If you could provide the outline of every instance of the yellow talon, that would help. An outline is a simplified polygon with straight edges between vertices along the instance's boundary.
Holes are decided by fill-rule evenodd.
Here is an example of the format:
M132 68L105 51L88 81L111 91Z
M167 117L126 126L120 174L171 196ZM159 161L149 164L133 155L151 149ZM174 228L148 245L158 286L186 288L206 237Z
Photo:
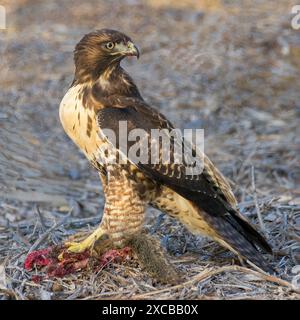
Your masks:
M68 251L74 253L79 253L83 252L88 249L92 249L93 245L93 243L87 243L86 245L85 241L81 241L83 242L69 242L65 243L65 247L66 246Z
M92 250L94 246L94 243L105 234L105 230L101 227L99 227L90 235L87 238L80 242L66 242L65 245L67 247L67 251L74 253L80 253L86 251L87 249ZM63 253L61 253L58 257L59 261L63 259Z
M64 252L61 252L58 256L58 260L61 261L63 260L63 256Z

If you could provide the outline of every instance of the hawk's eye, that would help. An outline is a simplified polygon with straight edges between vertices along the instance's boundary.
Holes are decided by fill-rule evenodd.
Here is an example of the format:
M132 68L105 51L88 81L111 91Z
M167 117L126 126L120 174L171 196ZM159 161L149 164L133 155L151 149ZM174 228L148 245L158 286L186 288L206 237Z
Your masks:
M105 47L110 50L112 50L114 48L115 44L113 42L109 42L105 44Z

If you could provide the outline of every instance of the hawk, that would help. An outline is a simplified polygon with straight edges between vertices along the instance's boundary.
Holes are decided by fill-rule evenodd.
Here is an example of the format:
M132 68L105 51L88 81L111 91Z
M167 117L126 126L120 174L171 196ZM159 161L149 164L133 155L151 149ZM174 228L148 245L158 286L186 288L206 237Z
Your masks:
M214 240L243 259L266 271L272 270L261 252L272 253L272 249L266 241L237 209L237 202L228 182L205 154L202 173L186 176L185 166L171 161L167 163L161 161L155 165L133 161L122 152L127 161L113 163L106 161L112 153L120 155L119 142L113 143L104 132L104 128L117 132L119 121L127 121L129 129L143 128L148 135L152 129L165 129L170 132L174 127L165 116L146 103L133 80L119 63L127 56L139 56L139 50L128 36L118 31L103 28L85 35L76 46L74 51L75 75L71 85L60 104L60 120L66 133L82 151L99 173L105 196L104 213L99 227L83 241L67 243L67 251L78 253L93 248L95 242L106 234L116 247L122 248L128 239L141 232L143 226L145 207L150 205L177 219L196 235L204 235Z

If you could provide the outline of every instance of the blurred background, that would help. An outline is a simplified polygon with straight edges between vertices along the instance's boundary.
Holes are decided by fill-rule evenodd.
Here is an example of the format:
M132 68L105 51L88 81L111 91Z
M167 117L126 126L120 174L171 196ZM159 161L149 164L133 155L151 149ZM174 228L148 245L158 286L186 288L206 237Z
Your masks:
M132 38L141 51L140 60L123 61L123 65L133 78L148 103L156 107L179 128L205 128L205 151L230 181L240 203L240 208L266 235L278 253L276 265L289 275L293 266L299 264L300 215L299 170L300 61L300 31L291 27L293 1L223 0L126 0L122 1L76 0L9 0L0 2L5 7L7 28L0 33L0 259L21 257L40 233L33 228L41 211L46 226L50 226L73 208L72 217L74 224L48 238L49 243L57 243L77 228L87 228L83 220L93 226L99 221L103 205L101 187L96 173L61 129L58 114L59 103L73 79L73 48L83 35L95 29L108 28L120 30ZM207 242L191 236L173 220L165 217L156 232L170 253L176 255L195 249ZM154 210L149 210L149 228L155 221ZM263 225L258 225L257 212L263 216ZM173 237L168 235L169 230L178 230Z

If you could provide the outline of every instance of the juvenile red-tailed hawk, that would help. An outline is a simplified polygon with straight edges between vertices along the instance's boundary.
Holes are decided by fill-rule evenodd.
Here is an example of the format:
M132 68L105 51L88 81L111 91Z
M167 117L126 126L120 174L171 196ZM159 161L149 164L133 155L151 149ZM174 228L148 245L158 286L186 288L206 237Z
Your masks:
M129 129L142 128L149 134L152 129L163 129L172 130L173 126L165 117L146 103L132 79L119 64L127 56L139 56L139 51L129 37L118 31L104 29L86 34L76 46L74 57L76 67L74 81L60 104L60 118L64 129L68 135L83 152L99 173L105 195L105 206L102 221L99 227L82 242L68 244L68 250L72 252L81 252L92 247L96 241L106 233L117 247L122 247L127 239L141 231L143 225L145 206L149 204L182 222L192 233L208 236L241 257L253 263L266 271L270 271L270 267L259 250L271 253L271 248L265 240L238 211L236 207L237 202L227 181L208 158L204 155L204 170L198 174L186 176L185 166L171 161L169 163L161 162L155 165L135 162L128 159L127 163L109 163L103 160L103 149L112 151L118 148L118 141L114 145L102 131L103 128L118 131L118 122L127 121Z

